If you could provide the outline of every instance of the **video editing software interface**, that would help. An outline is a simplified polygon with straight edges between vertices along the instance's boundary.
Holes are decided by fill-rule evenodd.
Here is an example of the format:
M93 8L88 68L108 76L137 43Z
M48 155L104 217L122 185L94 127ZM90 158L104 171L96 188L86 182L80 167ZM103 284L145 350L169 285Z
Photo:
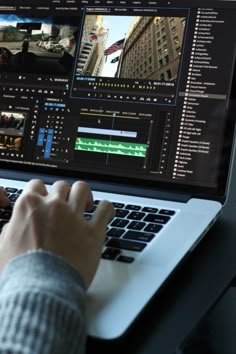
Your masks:
M207 6L205 1L197 7L190 7L189 2L168 1L94 0L8 1L0 0L0 161L22 165L79 172L87 172L156 181L201 185L212 188L216 186L225 129L224 115L229 99L229 91L235 53L235 10L218 6L219 2L210 3L215 5Z

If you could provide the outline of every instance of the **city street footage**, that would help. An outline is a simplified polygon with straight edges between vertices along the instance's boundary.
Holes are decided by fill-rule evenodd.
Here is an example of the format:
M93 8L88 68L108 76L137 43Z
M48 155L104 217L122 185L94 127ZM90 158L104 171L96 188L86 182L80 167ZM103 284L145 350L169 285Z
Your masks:
M158 16L140 16L98 15L87 14L84 21L82 33L77 67L76 71L78 75L82 76L101 77L142 80L173 81L177 79L184 42L184 38L186 17Z
M0 72L28 73L45 74L52 74L67 75L72 71L75 52L75 37L78 31L78 25L73 18L59 18L55 17L35 18L28 18L15 15L0 15Z

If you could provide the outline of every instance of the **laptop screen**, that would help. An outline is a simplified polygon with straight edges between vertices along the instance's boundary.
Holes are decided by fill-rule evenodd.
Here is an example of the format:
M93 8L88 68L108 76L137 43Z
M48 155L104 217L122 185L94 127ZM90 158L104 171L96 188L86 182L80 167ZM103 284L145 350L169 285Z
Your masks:
M236 7L233 1L182 1L88 0L36 0L8 1L0 0L0 160L2 167L70 176L89 176L101 179L128 181L139 184L171 186L192 190L203 190L214 193L222 193L225 186L233 136L233 125L226 113L229 107L235 55L236 25Z

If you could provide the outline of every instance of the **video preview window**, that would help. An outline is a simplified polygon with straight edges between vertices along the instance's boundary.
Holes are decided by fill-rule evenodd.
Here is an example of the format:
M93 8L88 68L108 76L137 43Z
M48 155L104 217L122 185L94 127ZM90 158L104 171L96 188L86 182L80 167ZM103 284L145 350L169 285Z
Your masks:
M52 17L36 18L24 17L11 14L11 15L0 14L0 72L8 72L45 74L68 74L72 69L75 50L76 38L78 30L78 18L76 23L74 18L58 17Z
M128 16L114 16L108 15L100 16L87 14L85 17L80 43L80 48L77 67L77 75L82 76L108 77L115 78L172 81L177 79L183 44L186 17Z
M5 111L0 111L0 151L3 150L11 150L20 151L20 150L22 146L22 139L24 131L25 124L26 118L26 113L19 112Z

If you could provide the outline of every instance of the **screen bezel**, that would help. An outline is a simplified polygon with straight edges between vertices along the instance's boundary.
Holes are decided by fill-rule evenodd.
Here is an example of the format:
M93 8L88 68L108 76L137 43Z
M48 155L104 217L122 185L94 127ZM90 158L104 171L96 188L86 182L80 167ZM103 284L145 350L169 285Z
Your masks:
M219 169L220 171L216 187L214 188L179 183L175 181L171 182L166 182L142 180L137 178L131 178L101 174L64 170L32 165L20 164L1 161L0 164L2 170L14 171L18 172L48 176L64 178L81 179L94 181L98 181L104 183L113 183L126 186L128 185L140 188L149 188L157 190L165 190L169 192L176 192L190 195L195 197L210 198L218 200L225 198L228 185L231 165L233 158L233 144L235 128L235 117L233 112L236 106L236 74L233 67L232 72L233 80L231 93L228 106L224 136L223 140L225 143L222 149ZM227 4L232 6L232 2L223 1L222 9ZM216 3L214 2L215 7L219 8L220 1ZM191 6L198 7L201 5L199 4L191 4ZM209 4L204 4L205 7L213 2L209 2Z

